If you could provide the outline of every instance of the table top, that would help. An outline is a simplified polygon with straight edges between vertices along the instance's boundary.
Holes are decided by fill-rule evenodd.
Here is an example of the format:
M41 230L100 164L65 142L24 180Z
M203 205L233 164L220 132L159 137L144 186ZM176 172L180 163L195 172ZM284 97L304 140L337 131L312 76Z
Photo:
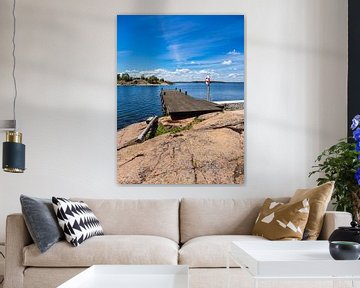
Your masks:
M188 266L182 265L94 265L62 284L57 288L96 288L100 287L113 288L117 287L128 288L188 288L189 279L188 278Z
M259 242L249 241L236 241L232 243L230 252L235 261L241 266L246 267L253 276L260 277L345 277L360 277L360 260L334 260L329 253L329 245L328 241L263 241Z

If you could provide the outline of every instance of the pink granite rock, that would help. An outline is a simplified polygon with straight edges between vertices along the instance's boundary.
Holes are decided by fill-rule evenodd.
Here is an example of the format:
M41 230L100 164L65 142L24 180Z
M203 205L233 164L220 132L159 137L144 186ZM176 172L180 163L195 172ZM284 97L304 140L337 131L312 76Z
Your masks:
M244 183L244 124L243 111L228 111L206 116L202 122L194 124L190 130L186 130L173 134L164 134L148 140L144 142L126 146L122 143L132 143L132 137L136 137L141 126L137 124L129 126L118 132L118 172L117 181L122 184L231 184Z

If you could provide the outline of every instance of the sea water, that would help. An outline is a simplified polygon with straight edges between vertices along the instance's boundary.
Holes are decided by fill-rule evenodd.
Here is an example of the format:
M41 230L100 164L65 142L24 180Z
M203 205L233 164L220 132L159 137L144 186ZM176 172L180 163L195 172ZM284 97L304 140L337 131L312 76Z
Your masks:
M174 83L173 85L163 86L117 86L117 128L118 130L134 123L143 121L149 117L154 115L161 116L163 115L160 96L161 88L166 89L180 89L184 92L187 91L189 95L199 99L207 99L207 87L205 83ZM211 101L221 101L244 100L244 83L212 83L210 86L210 91Z

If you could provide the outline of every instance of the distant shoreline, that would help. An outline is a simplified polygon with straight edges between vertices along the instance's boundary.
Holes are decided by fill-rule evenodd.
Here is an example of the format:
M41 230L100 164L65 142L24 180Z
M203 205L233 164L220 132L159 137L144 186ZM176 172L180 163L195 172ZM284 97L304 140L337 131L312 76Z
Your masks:
M155 84L145 83L141 83L137 84L133 83L123 84L117 83L117 86L167 86L172 85L174 84L164 83Z
M232 84L240 84L245 82L239 82L233 81L235 82L219 81L211 81L211 83L217 83ZM205 85L205 81L176 81L172 83L178 84L176 83L204 83Z
M155 84L147 83L135 83L131 82L127 83L117 83L117 86L167 86L179 84L194 83L206 83L203 81L177 81L172 83L164 82ZM213 81L210 83L228 84L240 84L245 82L233 82L217 81Z
M169 85L173 84L173 82L164 80L164 78L160 78L160 79L154 75L147 77L144 76L146 75L141 75L141 77L135 77L131 76L127 73L120 73L122 74L117 74L117 86L152 86L165 85Z

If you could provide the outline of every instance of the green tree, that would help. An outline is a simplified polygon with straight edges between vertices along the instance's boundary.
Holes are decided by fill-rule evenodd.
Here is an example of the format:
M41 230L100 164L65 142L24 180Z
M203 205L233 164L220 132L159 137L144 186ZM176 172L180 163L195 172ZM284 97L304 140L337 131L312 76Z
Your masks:
M152 84L158 84L159 83L159 79L155 76L153 75L148 78L148 82Z
M355 148L356 143L349 143L344 139L324 151L316 159L316 165L314 165L312 170L309 175L310 176L314 174L318 175L317 182L320 185L330 181L335 181L334 191L332 197L337 211L347 211L352 213L356 221L359 221L359 212L358 208L360 203L360 188L354 176L357 170L360 166L360 152L357 152Z
M121 78L121 80L123 80L127 82L132 80L129 74L127 73L122 73Z

